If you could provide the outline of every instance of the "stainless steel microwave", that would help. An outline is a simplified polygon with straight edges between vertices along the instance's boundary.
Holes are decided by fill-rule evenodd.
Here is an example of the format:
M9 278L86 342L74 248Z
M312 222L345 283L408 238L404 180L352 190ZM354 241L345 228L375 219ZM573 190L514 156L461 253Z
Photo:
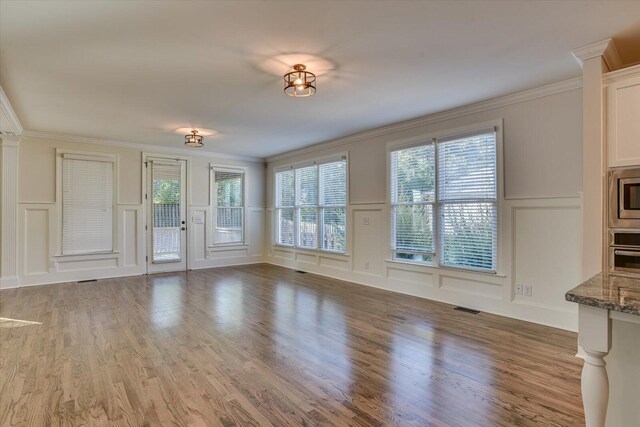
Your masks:
M614 169L609 172L609 226L616 228L640 228L640 168L632 169Z

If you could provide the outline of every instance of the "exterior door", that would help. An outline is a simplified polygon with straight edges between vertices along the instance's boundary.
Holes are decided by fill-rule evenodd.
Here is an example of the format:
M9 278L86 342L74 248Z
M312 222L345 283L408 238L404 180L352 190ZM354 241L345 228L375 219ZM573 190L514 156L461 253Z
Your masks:
M185 183L186 171L186 160L176 160L147 158L147 190L146 194L147 220L146 234L147 242L147 272L151 273L186 270L187 246L186 219L186 187Z

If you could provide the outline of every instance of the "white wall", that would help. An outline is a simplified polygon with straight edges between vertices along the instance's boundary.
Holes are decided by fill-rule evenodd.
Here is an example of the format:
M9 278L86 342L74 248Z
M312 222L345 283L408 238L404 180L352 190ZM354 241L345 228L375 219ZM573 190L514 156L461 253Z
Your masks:
M582 159L582 97L579 88L570 88L493 108L501 103L486 103L487 108L461 109L457 118L455 112L422 118L416 126L395 126L319 145L270 158L267 171L266 258L269 262L381 288L442 301L572 330L577 328L577 305L564 301L564 292L580 283L580 238ZM504 201L502 205L499 238L500 253L498 274L494 275L412 265L391 261L389 238L389 213L386 190L386 173L387 143L498 119L503 119L504 161ZM348 254L340 255L281 247L273 244L274 212L273 170L278 167L347 151L349 156ZM533 284L533 297L515 296L513 290L516 283Z
M57 282L142 274L146 273L144 223L142 198L143 152L138 149L29 137L22 137L19 148L18 203L18 270L19 286ZM187 168L188 220L197 211L205 211L206 224L188 224L188 268L193 269L262 261L264 212L264 165L260 162L250 162L217 158L195 152L187 158ZM87 151L114 154L118 156L118 186L116 196L116 253L99 255L59 256L60 219L57 214L56 185L56 149ZM227 248L223 251L215 251L206 246L205 235L210 232L209 181L209 163L241 166L247 169L246 184L246 244ZM154 153L152 147L147 153Z

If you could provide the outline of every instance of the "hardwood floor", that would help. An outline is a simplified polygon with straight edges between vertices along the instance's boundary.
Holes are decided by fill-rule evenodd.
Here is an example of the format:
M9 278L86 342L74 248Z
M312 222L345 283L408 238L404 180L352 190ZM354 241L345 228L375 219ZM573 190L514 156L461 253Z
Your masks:
M4 290L0 294L0 357L0 426L96 425L261 426L431 426L580 425L584 423L579 386L581 363L576 357L576 334L484 313L476 315L453 310L450 305L397 294L268 265L254 265L145 276Z

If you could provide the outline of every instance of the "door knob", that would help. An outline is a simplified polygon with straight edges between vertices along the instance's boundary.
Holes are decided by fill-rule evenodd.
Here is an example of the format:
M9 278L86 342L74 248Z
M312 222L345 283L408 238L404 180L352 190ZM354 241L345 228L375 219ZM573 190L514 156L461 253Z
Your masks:
M186 227L181 227L181 229L182 231L186 230Z
M186 221L182 220L184 221L181 221L181 224L184 224L182 225L186 224Z

